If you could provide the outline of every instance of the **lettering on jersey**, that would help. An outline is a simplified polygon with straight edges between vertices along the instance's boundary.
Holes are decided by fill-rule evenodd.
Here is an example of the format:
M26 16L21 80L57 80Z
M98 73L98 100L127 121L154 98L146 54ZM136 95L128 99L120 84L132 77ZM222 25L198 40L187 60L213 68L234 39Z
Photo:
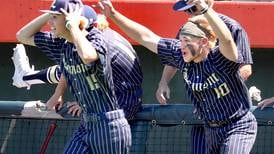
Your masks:
M213 85L220 81L218 77L217 77L215 73L213 73L205 80L206 81L202 83L198 83L192 82L191 86L193 91L201 91L205 89L207 89Z
M205 83L208 83L210 86L218 82L219 80L215 73L213 73L207 78L207 82Z
M185 68L182 73L183 73L183 77L187 84L191 87L192 91L195 91L200 92L206 89L213 87L214 91L216 94L216 96L218 99L224 96L225 96L230 93L230 91L226 83L217 83L222 81L220 79L215 73L213 73L208 77L203 81L205 82L197 82L189 80L188 76L187 69ZM217 87L215 86L218 85Z
M68 65L64 60L64 67L69 74L74 74L72 75L83 73L87 71L88 70L86 66L84 64L76 65Z
M68 65L63 59L65 71L66 70L68 73L73 75L78 74L82 74L84 73L85 75L88 69L87 66L83 64L75 65ZM90 90L94 90L100 88L100 86L97 79L96 78L95 74L91 74L88 76L86 76L86 79L90 88Z
M183 77L186 83L189 85L192 83L190 82L192 81L188 80L188 72L187 74L188 70L187 68L184 68L182 72L183 73Z

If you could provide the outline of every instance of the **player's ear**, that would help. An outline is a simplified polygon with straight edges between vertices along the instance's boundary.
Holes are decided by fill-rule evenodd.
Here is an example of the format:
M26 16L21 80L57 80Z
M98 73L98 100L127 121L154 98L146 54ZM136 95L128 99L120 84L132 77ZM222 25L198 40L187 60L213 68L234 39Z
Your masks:
M208 45L208 40L209 42L208 38L204 37L206 38L202 38L201 37L200 42L203 47Z
M80 16L81 20L80 18L80 23L79 28L82 30L88 28L89 24L89 23L88 19L83 16Z

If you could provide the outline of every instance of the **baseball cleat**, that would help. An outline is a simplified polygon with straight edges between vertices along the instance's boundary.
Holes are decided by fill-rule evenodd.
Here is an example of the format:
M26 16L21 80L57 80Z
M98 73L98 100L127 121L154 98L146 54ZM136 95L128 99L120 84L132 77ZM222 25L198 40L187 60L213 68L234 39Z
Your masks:
M13 85L19 88L26 87L28 88L26 89L30 89L30 84L29 84L25 81L23 81L23 76L28 74L34 71L34 67L32 65L32 69L30 66L28 57L26 54L25 48L24 48L23 44L16 44L18 45L14 48L12 49L14 50L12 59L14 64L15 70L13 77L12 76L13 81Z

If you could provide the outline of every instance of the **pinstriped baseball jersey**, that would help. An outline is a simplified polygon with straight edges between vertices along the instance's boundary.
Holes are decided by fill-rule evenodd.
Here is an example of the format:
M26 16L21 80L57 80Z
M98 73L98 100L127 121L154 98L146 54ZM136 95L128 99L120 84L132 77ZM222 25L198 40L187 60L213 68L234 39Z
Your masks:
M136 112L140 110L142 102L141 98L142 96L142 91L141 86L143 78L143 74L141 69L140 62L136 53L129 42L119 34L111 29L107 27L103 32L104 37L107 41L109 51L110 51L107 55L109 58L112 69L114 86L115 94L117 98L119 106L124 109L125 115L127 119L132 119ZM53 45L52 45L54 53L47 51L50 47L47 46L47 43L43 43L44 39L40 39L42 34L37 33L35 36L36 43L39 48L46 53L46 55L57 63L59 63L59 59L61 59L57 57L59 51L54 49L57 48Z
M223 56L220 52L218 47L214 48L209 54L207 59L199 63L189 62L191 63L185 63L181 54L180 41L172 39L161 39L158 44L158 53L162 63L167 64L172 64L176 67L182 72L185 82L185 86L188 94L190 98L195 104L199 103L200 107L198 112L206 122L211 120L220 121L243 116L247 113L250 108L251 101L246 87L239 75L238 69L243 59L241 53L239 53L239 57L237 63L230 61Z
M112 58L109 58L113 67L113 73L116 72L114 73L118 76L114 76L115 81L116 80L120 82L115 85L117 89L122 91L130 89L134 89L139 88L139 87L142 83L143 76L142 73L139 60L133 48L128 41L119 34L111 29L109 28L108 28L104 30L103 34L107 41L108 47L110 51L109 56Z
M82 108L84 113L83 118L84 123L80 125L78 130L75 133L65 148L64 153L107 153L112 154L119 153L123 154L128 153L131 145L131 136L130 127L125 117L123 110L119 110L119 106L115 97L113 89L112 74L107 54L107 48L101 32L94 27L86 37L90 41L97 52L100 58L96 61L86 65L82 61L77 52L75 46L71 43L61 40L62 44L58 49L54 48L52 52L58 54L51 54L53 55L57 55L54 60L60 59L61 67L62 72L66 78L72 92ZM48 33L40 33L39 35L42 39L53 40ZM50 48L46 48L50 53ZM53 42L58 45L58 42ZM58 53L59 50L62 54Z
M219 17L222 19L229 29L230 30L236 45L239 52L242 52L243 58L242 64L252 64L253 62L250 49L250 46L247 35L244 29L240 26L238 22L224 15L220 14L219 13ZM205 130L204 126L193 126L191 130L191 136L192 142L191 150L193 154L200 154L204 153L206 148L205 144ZM197 104L196 107L197 108L201 108L198 103L194 103Z
M237 47L238 52L242 55L243 60L241 61L243 65L244 64L253 64L252 56L251 54L250 45L247 34L246 32L238 22L231 18L222 14L219 14L219 16L224 22L227 26L231 33Z
M118 102L120 106L124 111L127 119L132 119L138 110L140 110L142 102L141 98L142 96L142 90L141 83L142 85L143 76L139 60L137 55L133 48L128 41L119 34L111 29L107 27L103 32L104 37L107 41L109 53L107 56L109 56L110 63L112 68L114 87L115 92Z
M97 61L87 65L84 65L81 59L76 50L76 48L73 44L69 43L65 44L62 51L64 55L62 59L61 66L62 71L67 79L69 84L71 88L75 93L74 94L77 100L80 104L84 112L91 113L98 113L111 111L116 110L119 108L115 97L113 91L113 82L112 78L111 69L107 63L107 59L106 52L107 50L105 42L99 30L94 27L89 33L87 38L93 45L100 57Z
M93 113L97 113L106 112L118 109L119 107L115 98L112 91L113 86L112 79L111 69L108 67L106 57L106 45L104 40L100 31L95 28L93 28L87 37L93 44L93 45L99 53L100 59L88 65L84 65L81 60L77 53L76 49L74 45L68 42L66 42L62 39L54 38L48 33L41 33L36 34L36 38L37 42L41 42L43 51L51 52L52 59L56 61L60 58L60 51L62 57L60 62L62 71L67 79L70 89L82 108L84 112ZM47 41L40 41L39 39L45 40Z
M88 153L93 152L91 153L113 154L120 153L122 154L129 153L131 142L131 134L128 123L127 123L126 119L122 119L124 115L122 110L118 111L117 109L117 113L113 112L109 112L107 119L113 120L112 122L104 121L100 123L93 122L91 123L85 123L81 124L79 128L74 135L74 136L67 146L65 152L66 153L74 153L80 151L80 153ZM115 66L120 64L112 64L113 58L110 53L116 53L120 51L114 50L108 42L107 50L110 52L102 55L106 56L103 59L101 56L100 60L104 60L103 64ZM122 102L129 106L131 104L125 99L119 99L119 108ZM124 93L122 93L121 96L127 96L124 98L130 98L131 95L127 95ZM91 40L96 36L89 36L88 39ZM88 143L92 143L90 147L87 148L86 144L90 144ZM95 42L99 44L97 45L102 45L102 42ZM107 70L110 72L117 68L112 68L112 70ZM96 70L95 69L96 73L101 71ZM118 84L120 82L116 81L114 82ZM93 130L90 132L85 130ZM134 110L134 107L129 108ZM125 62L128 60L124 58ZM86 121L85 117L83 120ZM120 55L119 57L123 59ZM98 36L95 37L98 39ZM114 40L116 39L111 38ZM66 52L65 55L66 58ZM110 78L107 79L110 80ZM70 57L72 56L67 56Z
M53 34L49 32L37 32L34 36L34 41L36 46L43 52L52 60L57 64L60 64L61 54L60 50L62 47L65 40L57 37L53 36Z

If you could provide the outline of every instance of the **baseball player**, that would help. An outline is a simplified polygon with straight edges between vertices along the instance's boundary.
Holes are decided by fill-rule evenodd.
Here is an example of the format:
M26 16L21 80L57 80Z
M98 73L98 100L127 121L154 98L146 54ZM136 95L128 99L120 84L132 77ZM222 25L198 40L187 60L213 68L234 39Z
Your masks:
M190 18L181 30L179 40L167 38L163 38L157 35L145 27L129 19L114 9L109 0L100 0L99 5L105 15L111 18L126 34L158 55L163 64L171 65L180 70L183 75L187 92L197 111L196 113L202 118L205 124L205 139L207 143L206 149L206 153L249 153L255 141L257 130L257 123L253 114L249 111L251 102L247 89L238 71L243 59L242 53L238 51L230 31L217 13L202 0L188 1L185 5L194 5L201 15ZM210 46L215 43L218 38L218 45L211 49Z
M62 73L60 80L54 93L49 102L59 99L63 94L64 90L68 86L81 107L83 111L83 123L72 138L65 148L64 153L101 153L103 154L110 153L114 154L119 153L128 153L131 145L131 137L130 126L125 118L123 110L121 110L114 94L113 85L112 73L108 58L106 55L109 51L106 43L101 32L93 26L89 26L95 21L90 21L82 16L82 9L83 3L79 0L55 0L49 10L44 10L45 13L33 20L25 26L17 33L17 37L20 42L30 45L37 46L44 50L50 51L54 57L55 54L57 59L60 58L60 66ZM41 29L48 21L52 32L40 32ZM81 134L80 139L78 134Z
M218 14L221 19L222 19L229 29L236 44L237 48L240 53L241 51L243 55L243 59L242 64L239 69L240 76L245 80L250 76L252 72L251 65L253 62L251 54L250 47L247 35L245 31L238 22L222 14ZM159 86L156 92L156 97L160 104L166 104L168 99L170 95L170 90L168 85L170 80L173 78L177 71L177 69L171 66L167 65L164 68L163 73L161 79L159 83ZM191 131L192 147L191 149L192 153L196 154L200 154L204 153L205 147L204 132L204 128L201 126L193 126L192 130ZM185 12L192 16L196 14L199 14L199 12L191 7L183 11ZM204 1L208 4L209 7L213 7L214 1L212 0L206 0L208 1ZM175 3L174 7L177 7L176 11L180 10L183 6L182 7L178 6L181 2L179 1ZM180 29L177 34L176 38L179 39L180 33Z
M96 19L96 25L103 33L105 39L108 40L108 45L110 52L106 55L109 57L112 70L113 74L114 90L119 104L122 109L124 109L125 115L128 120L132 120L137 111L141 110L142 98L142 90L141 83L142 85L143 76L141 67L139 59L135 51L129 42L123 37L119 34L108 27L109 24L106 19L104 15L99 14ZM15 77L12 79L21 78L13 81L18 88L29 86L33 83L35 84L40 83L48 83L52 84L54 83L58 83L60 79L61 73L60 67L57 65L55 65L39 71L31 71L24 73L27 75L20 74L20 76L18 72L18 77ZM80 115L81 109L77 107L77 103L72 102L68 104L70 107L69 113ZM83 7L85 8L86 12L94 10L88 6ZM26 52L21 50L22 51L14 51L17 52ZM45 53L50 57L51 57L49 53Z

